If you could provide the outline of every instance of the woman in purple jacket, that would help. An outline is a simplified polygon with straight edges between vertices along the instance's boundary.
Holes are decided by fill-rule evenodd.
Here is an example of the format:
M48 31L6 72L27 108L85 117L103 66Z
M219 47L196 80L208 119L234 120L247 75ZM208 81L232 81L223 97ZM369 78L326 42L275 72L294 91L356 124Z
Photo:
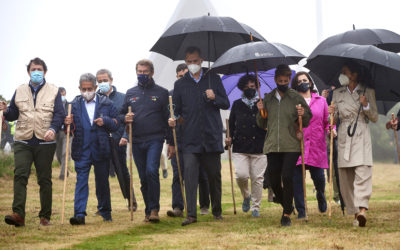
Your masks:
M308 127L303 129L304 139L304 162L311 175L316 191L316 195L318 203L318 208L321 213L326 212L327 205L324 193L325 187L325 182L324 169L328 168L327 150L326 141L326 136L325 132L329 132L328 109L326 99L323 97L318 95L314 88L314 84L308 73L304 72L298 72L293 79L291 84L292 88L296 90L304 97L312 112L312 119L311 119ZM305 217L304 193L303 190L301 156L300 156L297 162L297 166L294 173L293 180L295 206L298 213L298 218L300 219Z

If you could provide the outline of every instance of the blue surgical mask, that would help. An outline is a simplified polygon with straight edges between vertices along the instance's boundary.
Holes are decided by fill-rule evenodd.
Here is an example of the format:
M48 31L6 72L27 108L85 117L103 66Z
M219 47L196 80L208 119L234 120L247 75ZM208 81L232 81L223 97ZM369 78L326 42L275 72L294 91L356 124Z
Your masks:
M143 85L146 85L144 84L148 83L149 79L149 75L145 74L137 74L137 78L139 83Z
M43 71L39 71L35 70L37 71L32 71L31 74L30 73L32 83L38 84L42 82L43 81L43 77L44 75Z
M61 99L64 104L66 101L66 97L65 96L61 96Z
M101 82L103 83L99 83L98 86L100 92L104 94L108 92L109 91L111 87L109 83L110 82Z

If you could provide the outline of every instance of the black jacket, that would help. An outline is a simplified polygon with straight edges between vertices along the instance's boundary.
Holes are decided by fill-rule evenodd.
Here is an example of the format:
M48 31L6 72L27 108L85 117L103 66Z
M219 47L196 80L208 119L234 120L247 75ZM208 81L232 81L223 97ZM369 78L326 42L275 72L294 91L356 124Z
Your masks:
M231 110L229 118L229 122L230 136L232 137L232 141L233 147L232 151L236 153L259 154L263 154L264 139L265 141L266 131L258 127L256 121L256 115L258 112L257 105L255 102L251 110L249 106L248 106L240 99L234 101Z
M139 85L132 88L127 91L124 102L120 111L120 120L125 121L125 116L128 111L128 106L132 106L132 111L134 115L132 126L133 143L141 143L156 139L167 139L169 110L168 109L168 90L156 85L152 79L148 85L144 86Z
M203 75L198 84L192 79L189 72L183 77L175 82L173 96L173 101L175 105L175 115L183 117L182 132L182 149L183 153L223 152L222 137L222 122L220 114L220 109L228 109L230 104L221 80L217 74L213 73L205 73L207 69L203 69ZM209 79L211 87L216 95L216 100L211 101L205 97L205 92L209 87Z

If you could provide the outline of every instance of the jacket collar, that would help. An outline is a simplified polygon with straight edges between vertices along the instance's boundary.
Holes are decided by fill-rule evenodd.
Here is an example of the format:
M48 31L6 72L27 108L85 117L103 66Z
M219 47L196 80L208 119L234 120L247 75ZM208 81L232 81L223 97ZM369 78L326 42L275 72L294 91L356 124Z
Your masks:
M145 85L138 82L138 86L142 89L149 89L153 87L154 87L155 83L154 79L152 78L148 80L150 81L146 84Z

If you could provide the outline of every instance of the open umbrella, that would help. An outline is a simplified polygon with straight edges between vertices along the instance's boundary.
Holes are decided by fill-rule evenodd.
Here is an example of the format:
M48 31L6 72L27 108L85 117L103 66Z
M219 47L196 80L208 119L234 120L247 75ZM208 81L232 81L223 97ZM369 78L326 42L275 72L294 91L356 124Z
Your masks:
M351 43L361 45L372 45L376 46L381 49L393 52L400 52L400 35L391 31L383 29L355 29L329 37L320 43L313 51L310 55L310 59L322 51L335 45L346 43Z
M247 73L237 73L239 74L225 75L221 78L223 85L225 89L230 102L230 108L231 108L234 101L240 98L241 98L242 92L237 86L237 84L240 78ZM276 69L270 69L272 70L258 72L258 76L260 83L260 88L261 96L265 96L263 95L272 91L272 90L276 88L276 84L274 80L275 70ZM292 71L292 78L295 74L294 70ZM253 74L255 73L251 73L249 74Z
M250 33L253 34L255 40L266 40L253 29L246 25L238 22L234 19L230 17L206 16L201 16L201 17L181 19L170 26L153 46L150 50L164 55L174 60L185 60L185 48L192 46L198 47L204 54L202 56L205 61L213 62L227 50L237 45L249 42L250 40Z
M365 67L370 72L372 81L370 83L369 87L374 88L376 93L376 100L387 101L398 101L399 97L394 93L400 93L400 86L399 82L400 78L400 56L395 53L383 50L371 45L359 45L346 43L348 44L341 44L330 47L307 59L307 63L305 67L318 76L328 85L335 85L336 87L340 87L338 80L337 80L342 67L347 60L352 59ZM320 89L320 85L316 87Z

